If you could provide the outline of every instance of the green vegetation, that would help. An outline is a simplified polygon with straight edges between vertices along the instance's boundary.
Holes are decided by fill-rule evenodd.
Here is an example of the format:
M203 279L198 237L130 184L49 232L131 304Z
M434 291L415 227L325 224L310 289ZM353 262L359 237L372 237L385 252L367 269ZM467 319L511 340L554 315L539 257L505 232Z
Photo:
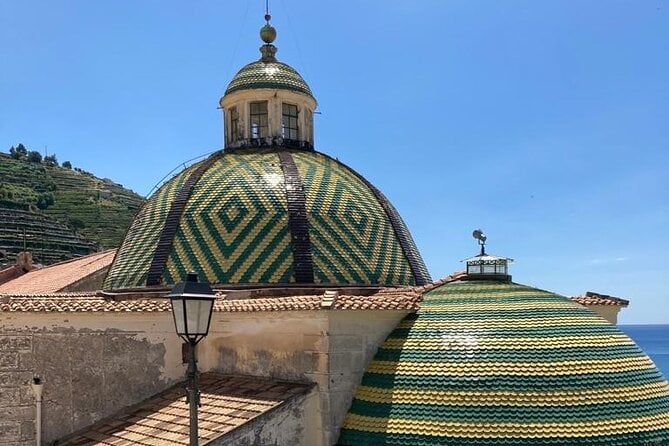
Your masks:
M73 168L71 162L67 161L60 168L55 154L43 157L39 152L27 149L22 143L15 147L11 147L8 154L0 152L0 210L15 210L14 215L40 214L46 218L39 221L56 221L63 227L58 230L69 230L73 236L94 241L101 249L119 246L127 228L135 214L145 200L135 193L108 179L101 179L77 167ZM11 223L2 219L13 213L1 212L0 217L0 231L11 226L21 232L19 219L13 219Z

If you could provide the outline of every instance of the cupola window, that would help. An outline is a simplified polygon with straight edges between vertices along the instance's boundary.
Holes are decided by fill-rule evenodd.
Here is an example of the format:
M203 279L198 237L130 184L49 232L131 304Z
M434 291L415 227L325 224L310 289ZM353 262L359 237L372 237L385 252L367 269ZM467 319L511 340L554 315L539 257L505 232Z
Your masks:
M267 137L269 135L268 130L268 105L267 101L250 102L250 136L255 139Z
M230 121L229 142L236 142L239 138L239 127L238 129L239 121L239 115L237 107L231 107L229 111L230 117Z
M282 103L282 135L284 139L298 140L298 109L296 105Z

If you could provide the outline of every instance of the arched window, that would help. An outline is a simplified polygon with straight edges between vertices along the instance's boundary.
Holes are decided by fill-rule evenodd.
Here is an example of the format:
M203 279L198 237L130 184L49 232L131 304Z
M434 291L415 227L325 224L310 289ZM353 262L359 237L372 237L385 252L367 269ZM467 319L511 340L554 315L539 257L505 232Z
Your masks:
M268 105L267 101L250 102L250 138L263 138L268 136Z
M296 105L282 103L282 135L284 139L298 140L298 110Z

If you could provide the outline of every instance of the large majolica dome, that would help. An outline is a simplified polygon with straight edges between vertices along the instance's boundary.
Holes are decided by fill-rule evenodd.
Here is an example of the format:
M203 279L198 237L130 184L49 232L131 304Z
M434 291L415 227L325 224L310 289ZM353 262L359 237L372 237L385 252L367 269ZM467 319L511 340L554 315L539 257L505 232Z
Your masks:
M165 184L149 199L132 224L106 278L105 289L115 289L174 284L185 279L189 270L197 271L202 279L215 284L277 284L300 283L329 284L375 284L392 285L425 283L430 280L425 266L403 221L381 192L352 170L335 160L318 152L270 148L220 152L180 173Z
M480 280L447 283L427 293L419 311L406 317L387 339L369 365L347 416L338 444L342 446L386 445L391 446L473 445L484 446L556 446L640 446L669 444L669 385L650 359L620 330L584 307L556 294L504 281Z

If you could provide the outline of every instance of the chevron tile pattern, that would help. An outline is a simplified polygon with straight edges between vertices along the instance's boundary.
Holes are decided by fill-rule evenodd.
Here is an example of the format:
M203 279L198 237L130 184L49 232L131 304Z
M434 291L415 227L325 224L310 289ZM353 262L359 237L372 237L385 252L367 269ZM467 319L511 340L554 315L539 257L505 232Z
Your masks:
M285 89L301 93L313 97L311 90L300 74L294 69L285 63L279 62L265 62L261 60L245 65L232 79L225 92L226 95L236 91L256 89Z
M306 204L310 219L310 233L314 266L315 283L388 284L415 284L415 279L385 211L370 189L348 169L336 161L317 153L295 152L293 156L303 181L306 194Z
M104 289L114 289L141 286L146 280L146 276L168 212L171 204L194 167L191 166L178 174L160 187L146 203L134 219L118 251L103 285Z
M294 252L287 200L287 189L296 185L287 184L278 153L272 150L254 149L227 153L212 162L190 190L186 204L175 222L177 228L161 277L161 284L168 285L184 280L188 271L197 271L202 279L215 284L259 284L292 283L296 281ZM351 284L411 285L417 283L414 274L387 214L369 186L349 169L337 161L316 152L289 151L303 186L310 244L302 249L308 249L314 272L314 283ZM152 196L133 223L105 281L105 290L146 286L146 275L171 206L196 164L169 181ZM412 249L417 252L412 240L408 237ZM419 256L417 264L424 264Z
M277 155L264 152L242 155L227 155L205 172L194 188L182 216L162 283L175 283L185 279L189 270L199 271L209 283L283 283L294 282L293 262L283 175Z
M637 446L669 444L669 385L652 362L624 333L589 310L558 295L517 284L488 281L459 281L443 285L427 293L419 311L405 318L386 340L370 364L357 391L339 439L339 446L391 445L396 446L445 445L566 445Z

